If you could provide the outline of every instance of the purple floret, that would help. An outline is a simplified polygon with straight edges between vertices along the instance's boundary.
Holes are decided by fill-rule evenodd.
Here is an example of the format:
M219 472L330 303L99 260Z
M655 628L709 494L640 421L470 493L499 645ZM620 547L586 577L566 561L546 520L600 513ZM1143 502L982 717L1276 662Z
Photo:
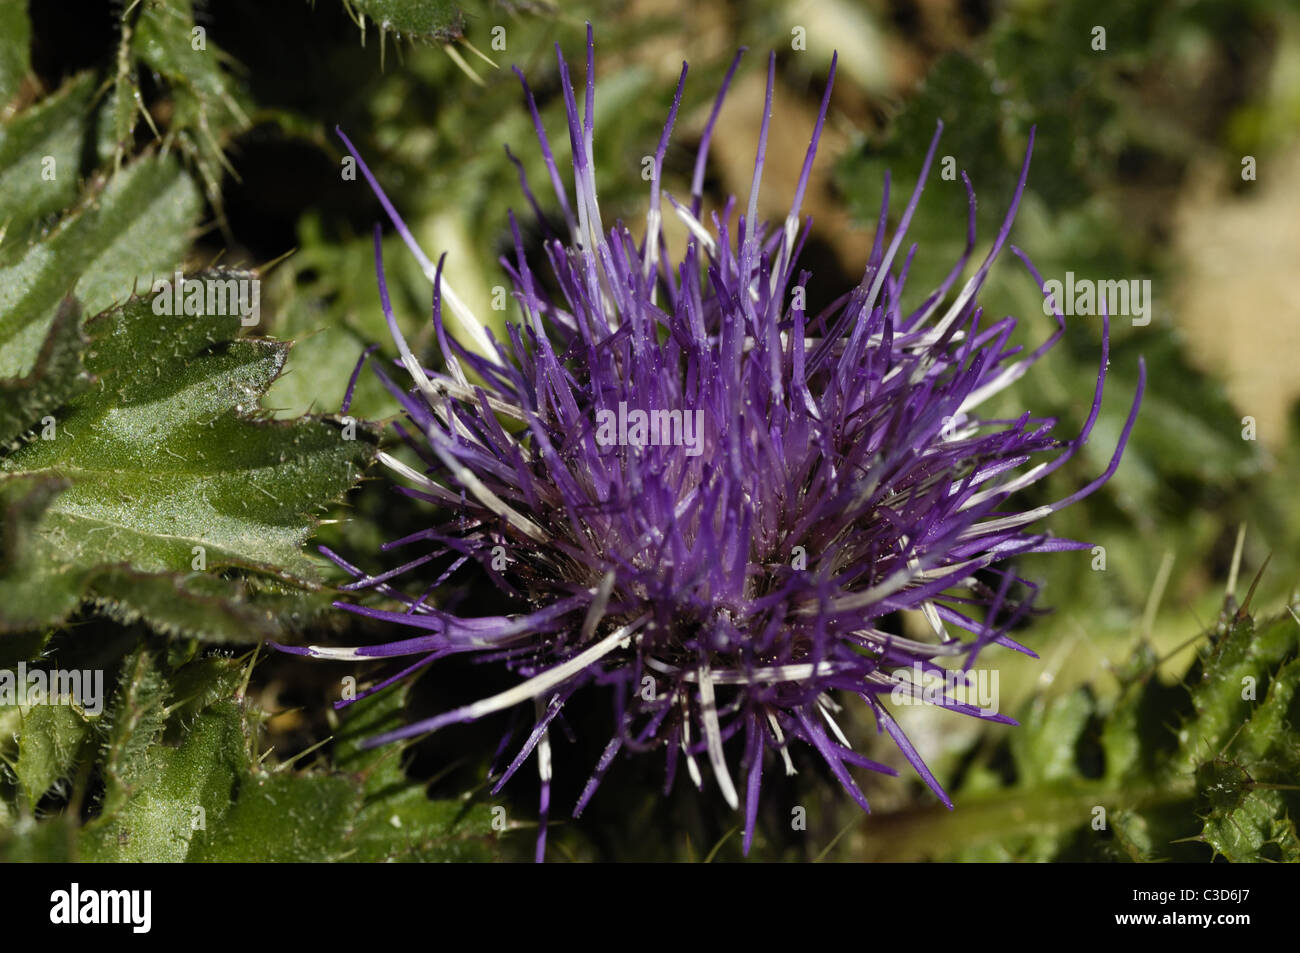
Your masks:
M536 752L543 784L538 858L544 852L550 776L549 726L575 692L589 688L613 694L610 740L573 812L579 815L618 753L662 752L670 785L681 759L698 787L705 762L728 805L744 810L744 850L753 842L765 756L793 770L789 749L796 739L815 749L854 801L869 809L850 768L896 772L855 752L833 718L841 700L856 694L943 804L953 805L884 704L901 683L891 673L952 659L968 670L988 645L1034 654L1007 635L1029 612L1035 586L1000 565L1020 554L1087 548L1029 527L1097 489L1115 472L1138 411L1146 370L1112 459L1103 474L1065 499L1024 511L1012 507L1014 495L1064 465L1088 439L1100 409L1108 355L1107 320L1091 412L1077 437L1061 440L1050 418L985 419L977 408L1020 378L1062 335L1065 321L1031 354L1009 342L1017 320L986 321L975 297L1006 241L1025 185L1033 137L1006 217L982 266L951 296L975 245L975 197L970 185L966 252L919 308L905 313L900 297L916 246L897 259L939 141L938 129L899 225L887 242L888 179L872 250L860 282L816 315L802 307L811 274L795 267L810 226L799 214L831 95L834 61L788 217L774 229L756 215L771 109L775 57L768 62L767 97L750 195L733 226L734 198L706 220L701 217L704 172L715 121L741 55L732 63L702 137L687 202L664 191L660 174L686 77L685 65L654 159L647 227L639 244L623 222L603 228L593 168L593 46L589 27L583 111L557 46L573 162L574 194L567 194L528 85L523 86L566 232L544 242L548 281L535 275L513 216L514 256L503 260L522 319L500 342L473 317L417 243L348 138L342 136L393 223L433 283L433 319L444 370L422 367L403 339L389 302L376 230L380 301L412 388L376 370L405 413L398 432L425 463L420 471L383 457L403 478L407 495L443 506L447 520L387 545L419 551L400 568L374 576L327 551L356 580L345 588L374 590L405 605L404 611L341 603L340 608L416 630L414 637L373 647L286 649L325 658L419 657L371 693L450 654L471 653L516 672L520 683L504 693L370 739L375 745L411 737L531 701L535 726L497 782L498 789ZM431 594L473 563L525 612L464 618L430 603ZM928 638L907 638L884 630L885 616L918 609L929 623ZM671 257L660 226L662 214L677 214L691 235L679 259ZM398 587L405 572L434 561L445 569L433 585L413 594ZM939 704L965 714L1014 725L1008 718L946 697ZM442 324L446 304L473 343L463 346ZM544 226L542 209L516 160L526 199ZM644 412L652 426L636 431L634 410ZM1041 289L1042 278L1013 246Z

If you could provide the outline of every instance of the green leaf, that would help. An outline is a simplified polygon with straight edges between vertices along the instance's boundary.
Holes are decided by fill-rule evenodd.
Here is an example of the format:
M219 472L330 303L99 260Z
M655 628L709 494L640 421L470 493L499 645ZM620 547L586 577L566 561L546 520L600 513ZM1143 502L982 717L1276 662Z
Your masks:
M99 175L53 230L32 245L13 240L0 250L0 398L0 465L0 631L23 631L62 620L86 599L120 622L143 619L160 631L244 642L275 635L321 611L329 599L302 594L318 586L314 563L301 553L318 510L342 495L374 452L373 432L363 427L356 440L343 440L338 424L321 418L267 421L258 401L282 369L288 345L237 338L243 329L238 315L158 317L134 292L171 271L188 246L199 209L198 192L175 158L146 155L111 176ZM0 178L18 176L2 193L10 237L26 233L38 218L76 199L77 167L93 83L85 75L10 122L0 137ZM126 33L148 46L161 66L176 51L148 29ZM140 23L171 22L176 8L146 3ZM55 175L47 190L37 190L44 155L53 154ZM73 296L92 314L127 302L81 327ZM256 282L256 275L214 272L210 280ZM185 49L216 69L215 55L191 48L186 30Z
M11 543L23 557L0 585L10 596L0 608L0 627L21 628L62 618L79 586L124 622L143 615L163 629L216 637L249 639L276 632L278 610L293 610L287 589L273 590L260 603L248 584L219 578L229 569L250 571L298 588L318 586L315 564L301 551L315 524L312 514L353 486L375 449L374 431L361 426L353 434L335 421L319 417L272 422L259 409L259 399L281 369L289 345L261 339L233 339L240 327L240 315L156 315L154 294L133 300L88 322L86 367L98 384L66 408L53 439L30 441L0 462L0 486L45 487L39 518ZM251 273L213 272L192 281L217 283L257 281ZM63 597L53 603L30 584L42 576Z
M0 0L0 109L14 98L30 67L31 26L27 14L27 0Z
M0 378L26 374L35 363L61 300L71 292L90 315L128 299L144 275L167 274L188 247L192 227L199 213L199 197L192 183L173 158L144 157L106 181L102 178L89 190L79 206L46 239L29 247L16 262L0 268Z
M1289 611L1257 625L1230 606L1208 637L1182 685L1164 686L1156 675L1157 660L1148 646L1140 643L1128 664L1116 673L1123 687L1118 697L1103 702L1088 688L1033 702L1020 716L1021 725L997 751L969 766L954 796L956 811L917 807L867 820L868 856L879 859L1047 860L1210 860L1216 854L1237 862L1300 859L1293 818L1300 804L1294 779L1300 774L1300 727L1294 716L1300 671L1300 625Z
M351 834L349 859L362 862L491 860L499 855L499 844L492 825L492 805L475 800L454 801L430 799L423 786L408 779L402 767L405 744L392 744L367 750L363 745L365 739L406 724L405 702L410 685L404 683L351 704L336 736L335 764L358 777L364 797Z
M1291 719L1300 678L1300 664L1293 641L1286 638L1296 622L1285 617L1261 633L1253 633L1248 619L1233 626L1218 646L1219 664L1206 669L1198 710L1200 718L1189 727L1199 736L1193 751L1203 756L1208 747L1211 757L1200 762L1195 769L1203 807L1207 809L1202 837L1217 853L1234 862L1269 860L1292 862L1300 861L1300 847L1286 794L1296 790L1300 772L1300 733ZM1255 695L1266 685L1267 693L1261 704L1246 696ZM1277 670L1281 656L1291 658Z
M445 0L343 0L354 17L364 24L364 19L369 19L384 33L394 33L401 37L409 37L429 41L447 42L464 36L465 15L459 4Z
M1189 675L1194 714L1180 729L1182 746L1174 762L1177 768L1190 771L1210 760L1237 751L1253 762L1262 759L1296 741L1293 725L1288 733L1285 712L1296 675L1295 666L1279 667L1290 658L1294 658L1300 645L1300 625L1288 612L1257 626L1250 616L1222 621L1211 634L1211 640ZM1255 716L1263 714L1262 728L1279 732L1275 738L1261 738L1261 727L1250 728Z
M220 576L206 573L174 574L152 574L111 566L97 574L90 594L98 611L117 622L126 625L143 620L156 631L169 635L201 637L205 642L247 643L251 641L285 637L286 632L295 632L331 610L334 597L333 590L307 590L272 579Z
M83 843L86 860L168 862L186 859L199 827L225 811L238 776L243 742L238 708L229 702L227 710L218 706L195 717L186 727L183 741L178 747L156 746L150 750L147 764L129 796L118 810L108 813L87 827Z
M1022 730L1011 733L1010 742L1013 756L1021 769L1020 780L1027 785L1045 785L1074 777L1077 773L1077 750L1095 706L1088 691L1081 689L1044 703L1040 700L1022 720Z
M5 244L24 241L41 220L68 207L78 196L86 131L85 117L95 89L94 78L84 72L64 84L60 89L0 127L0 222L5 223Z
M141 271L169 269L182 256L198 212L198 195L175 160L145 157L113 179L97 178L74 210L37 244L10 243L0 250L0 451L14 450L14 439L29 431L29 440L48 444L68 421L59 411L85 389L90 379L84 364L86 343L72 291L94 312L130 295ZM87 560L48 545L41 529L56 497L75 483L56 471L24 472L12 465L12 453L0 462L0 594L8 604L0 614L0 631L28 629L63 618L79 604L89 577ZM11 236L26 232L26 222L75 199L85 110L93 84L82 76L36 107L21 114L0 133L0 178L14 186L1 189ZM41 158L48 150L55 161L53 182L42 180Z
M254 756L258 727L265 717L244 695L246 665L231 658L212 657L189 662L173 670L142 648L124 663L112 705L100 726L104 790L84 828L70 830L66 816L15 825L0 845L0 854L10 859L76 859L84 861L273 861L486 860L498 857L498 839L491 826L490 807L471 801L430 801L422 785L404 778L400 746L362 750L360 739L402 718L402 693L396 692L363 701L346 719L333 766L295 770L291 763L269 768ZM97 729L82 721L79 735L59 738L59 745L50 744L50 727L29 721L19 730L20 745L31 748L30 768L19 758L19 778L47 787L73 762L71 753ZM44 717L65 734L71 730L67 714L48 709ZM8 728L5 712L0 712L0 727Z
M160 739L167 717L166 706L169 690L165 679L159 671L151 654L143 646L132 652L123 662L113 703L103 722L103 743L102 768L105 779L104 814L112 814L124 804L134 788L150 774L150 751Z
M254 713L242 696L243 666L230 658L211 658L189 663L168 679L148 651L140 651L129 660L109 721L105 774L106 788L99 815L86 825L79 838L81 859L161 862L187 860L329 860L337 857L359 794L356 784L346 777L264 771L251 757Z
M153 128L154 121L144 104L137 78L142 68L161 81L170 97L170 108L166 128L155 130L166 144L175 140L193 162L204 183L209 200L219 209L222 201L221 178L223 170L233 171L223 155L223 144L234 133L248 127L248 119L221 67L228 57L208 39L206 26L196 23L191 0L144 0L123 6L118 68L99 132L101 152L111 151L117 164L130 143L137 116L144 116Z
M82 859L94 860L166 862L186 859L194 834L228 809L232 792L247 761L241 706L231 699L239 682L233 676L238 666L230 659L203 660L186 668L183 686L186 696L176 699L176 690L147 650L136 650L124 666L117 695L107 720L104 794L98 815L84 827L80 840ZM169 725L184 729L179 743L169 743L165 734Z
M33 368L26 376L19 378L0 378L0 447L8 444L34 424L48 431L57 423L49 413L56 410L84 388L89 381L83 366L84 337L81 332L79 312L73 299L65 299L56 315Z
M0 509L5 514L0 529L0 601L5 605L0 611L0 632L31 630L49 620L66 617L80 604L86 580L86 573L78 567L68 565L50 555L37 534L48 505L70 485L69 481L54 475L34 476L0 474Z
M197 838L191 860L207 862L322 862L342 859L350 822L358 797L356 786L344 777L271 773L244 779L237 801L216 825L212 826L203 838Z
M88 736L92 723L83 712L71 705L42 703L30 706L21 712L20 738L15 773L26 797L29 808L34 809L44 794L57 782L66 777L74 765L82 745Z

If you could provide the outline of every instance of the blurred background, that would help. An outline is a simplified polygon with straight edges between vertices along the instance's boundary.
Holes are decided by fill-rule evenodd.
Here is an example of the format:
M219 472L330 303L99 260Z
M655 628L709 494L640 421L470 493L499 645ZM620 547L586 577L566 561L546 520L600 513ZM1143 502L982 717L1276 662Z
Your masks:
M839 71L805 209L815 226L803 258L812 309L848 290L862 273L890 171L890 227L897 223L938 120L945 124L937 155L968 174L978 197L978 263L1006 213L1032 128L1037 129L1029 178L1011 238L1047 279L1150 281L1150 323L1115 316L1103 412L1086 451L1027 496L1029 505L1066 497L1106 467L1136 389L1138 356L1149 368L1143 409L1122 466L1104 490L1051 518L1052 530L1101 548L1020 561L1046 612L1017 635L1041 657L987 653L1014 729L910 707L898 717L959 808L946 812L851 703L845 717L867 754L900 767L901 778L862 777L875 812L865 820L809 758L796 778L772 778L756 859L1297 859L1293 795L1266 785L1296 781L1300 717L1282 674L1295 658L1299 456L1300 10L1283 0L866 0L574 3L417 0L10 2L6 3L2 161L14 164L22 136L74 162L77 184L12 227L0 249L0 303L20 279L21 252L44 239L79 193L160 152L178 164L189 206L174 246L125 267L129 279L214 266L256 269L262 279L262 335L294 343L259 405L278 421L339 411L350 374L367 345L394 356L377 299L370 229L379 221L398 319L417 352L433 353L428 284L361 178L346 178L336 124L353 140L427 252L446 253L450 281L478 314L490 314L513 209L532 248L542 234L504 149L519 157L547 215L557 212L514 65L528 76L563 174L568 153L555 43L581 78L586 22L596 31L596 171L603 214L641 228L648 199L641 158L654 152L683 60L691 65L665 168L665 189L685 196L707 112L736 49L748 47L712 140L705 210L749 189L770 49L777 53L773 131L759 208L771 221L784 218L835 51ZM508 718L454 730L376 761L353 743L368 727L452 707L510 682L470 664L439 663L417 684L340 721L327 709L349 671L361 681L389 672L250 653L253 640L212 622L236 597L220 594L185 624L86 604L59 620L3 635L13 655L75 664L93 644L119 695L108 722L42 741L56 751L37 794L19 769L25 728L10 717L0 852L18 857L127 856L140 844L103 820L112 810L162 828L129 785L114 792L113 746L144 645L173 705L183 680L239 690L237 777L271 783L339 826L334 845L282 828L270 837L302 839L301 860L530 857L537 782L524 776L501 796L488 795L482 778ZM660 797L660 760L618 761L586 815L553 831L553 859L738 859L737 822L708 788ZM992 416L1053 415L1069 435L1086 419L1100 361L1101 318L1072 315L1061 345L990 409ZM380 542L405 534L421 512L376 467L354 490L334 493L313 538L373 571ZM240 600L279 599L261 635L342 645L390 636L327 609L340 574L316 560L317 588L302 596L230 570ZM966 190L934 169L908 234L918 247L907 291L919 303L961 255L966 239ZM1024 344L1037 345L1056 327L1028 270L1004 252L981 297L987 316L1017 315ZM598 699L573 714L574 742L557 741L557 815L563 818L599 755L607 712ZM1268 724L1227 703L1211 725L1198 685L1231 681L1224 645L1257 668ZM218 811L248 832L202 855L258 858L259 810L235 798ZM361 374L351 414L382 422L397 409L370 374ZM200 706L152 736L180 749L213 712ZM363 785L325 797L336 778L374 775L402 798L400 810ZM487 828L495 805L512 819L507 832ZM792 807L805 808L808 829L791 829ZM175 859L201 857L195 834ZM394 810L407 828L371 823ZM28 187L3 178L6 202Z

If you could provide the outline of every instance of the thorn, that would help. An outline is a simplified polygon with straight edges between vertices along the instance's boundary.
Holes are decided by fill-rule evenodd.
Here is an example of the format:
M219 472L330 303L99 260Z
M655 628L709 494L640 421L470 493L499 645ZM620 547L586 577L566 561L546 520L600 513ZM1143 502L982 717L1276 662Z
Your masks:
M1202 627L1202 631L1180 643L1164 655L1156 658L1148 671L1142 674L1144 679L1148 677L1176 655L1211 634L1209 629Z
M481 51L476 47L466 38L462 37L459 42L470 50L474 54L494 68L499 70L500 66L496 62Z
M1248 610L1257 587L1274 553L1270 552L1261 566L1252 582L1242 606L1238 610L1235 617L1235 621L1240 622L1245 620L1249 615Z
M243 681L236 696L237 700L242 703L247 695L253 669L256 663L262 647L261 641L254 648L249 658L248 664L245 670Z
M446 44L442 47L447 54L457 66L472 82L481 87L487 86L484 81L473 69L460 54L452 44Z
M1150 640L1157 610L1170 576L1175 558L1173 550L1166 550L1159 568L1143 614L1141 633L1145 639Z
M316 751L326 744L334 740L334 736L330 735L322 740L280 764L275 766L272 770L277 773L284 771L292 767L295 763ZM271 752L268 750L267 755Z
M267 275L279 265L298 252L297 246L287 250L280 255L253 269L259 278Z
M1237 535L1225 592L1225 599L1235 598L1237 582L1243 549L1246 530L1246 523L1243 521L1239 528Z
M1225 755L1249 722L1243 721L1233 733L1231 737L1227 740L1219 753L1216 757L1219 760L1226 760Z
M717 843L713 847L708 854L702 861L703 865L712 863L718 853L728 840L741 830L741 825L738 824L725 833Z

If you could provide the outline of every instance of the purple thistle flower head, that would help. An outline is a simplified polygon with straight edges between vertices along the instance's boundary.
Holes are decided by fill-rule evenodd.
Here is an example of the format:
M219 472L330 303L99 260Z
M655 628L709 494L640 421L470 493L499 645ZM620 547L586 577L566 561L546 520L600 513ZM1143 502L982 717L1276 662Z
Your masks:
M503 260L522 319L500 342L471 314L417 243L350 142L343 137L398 231L433 283L433 319L445 369L423 367L403 339L389 303L375 230L380 299L411 388L376 370L406 414L398 432L426 464L422 472L384 455L412 496L445 507L447 520L389 544L422 551L399 569L374 576L325 551L356 578L349 588L375 590L406 605L402 611L339 603L349 611L416 630L414 637L370 647L287 649L324 658L418 657L372 692L443 657L467 652L509 668L520 680L506 691L370 740L381 745L531 702L536 718L497 788L535 752L542 780L540 858L544 849L551 761L547 730L575 692L598 689L614 696L610 740L573 812L579 815L619 752L659 752L670 784L680 762L698 787L707 771L730 807L744 809L744 850L752 843L764 766L791 771L795 741L814 749L855 802L869 808L850 768L895 772L855 752L834 718L839 700L856 694L942 803L952 803L887 709L891 693L921 689L890 674L903 669L942 673L941 660L968 670L990 644L1030 653L1007 634L1029 612L1034 586L998 564L1020 554L1086 548L1030 527L1095 490L1114 473L1137 414L1145 372L1110 466L1095 480L1058 502L1018 511L1013 496L1062 466L1086 442L1099 413L1107 362L1108 321L1092 409L1080 434L1063 441L1045 418L985 419L980 405L1021 377L1060 337L1065 324L1031 354L1009 343L1016 319L985 321L975 298L1007 239L1028 172L1028 152L1008 213L985 260L953 296L975 243L975 196L964 174L970 209L965 253L918 309L905 313L899 301L915 248L898 257L938 142L938 130L893 238L887 238L888 179L875 240L861 280L819 314L806 313L804 290L813 276L796 265L810 226L799 215L832 90L834 62L787 218L774 228L755 217L771 113L775 58L768 62L767 99L748 204L732 225L735 199L705 219L702 187L712 131L740 54L726 75L698 149L690 197L681 202L661 187L661 168L685 83L685 66L655 154L646 227L640 242L622 222L604 227L593 170L593 46L589 26L583 110L557 47L573 162L573 194L563 183L530 90L524 89L567 234L544 243L552 295L530 265L513 216L514 256ZM519 608L508 615L464 617L429 603L431 590L475 562ZM430 590L406 594L395 583L403 573L437 559L447 567ZM910 638L884 630L886 615L918 609L930 625L928 638ZM690 233L679 259L671 257L662 232L663 214L676 214ZM1011 725L1010 719L945 696L941 707ZM450 308L476 345L465 347L443 328L443 306ZM538 221L546 220L519 163L511 156Z

